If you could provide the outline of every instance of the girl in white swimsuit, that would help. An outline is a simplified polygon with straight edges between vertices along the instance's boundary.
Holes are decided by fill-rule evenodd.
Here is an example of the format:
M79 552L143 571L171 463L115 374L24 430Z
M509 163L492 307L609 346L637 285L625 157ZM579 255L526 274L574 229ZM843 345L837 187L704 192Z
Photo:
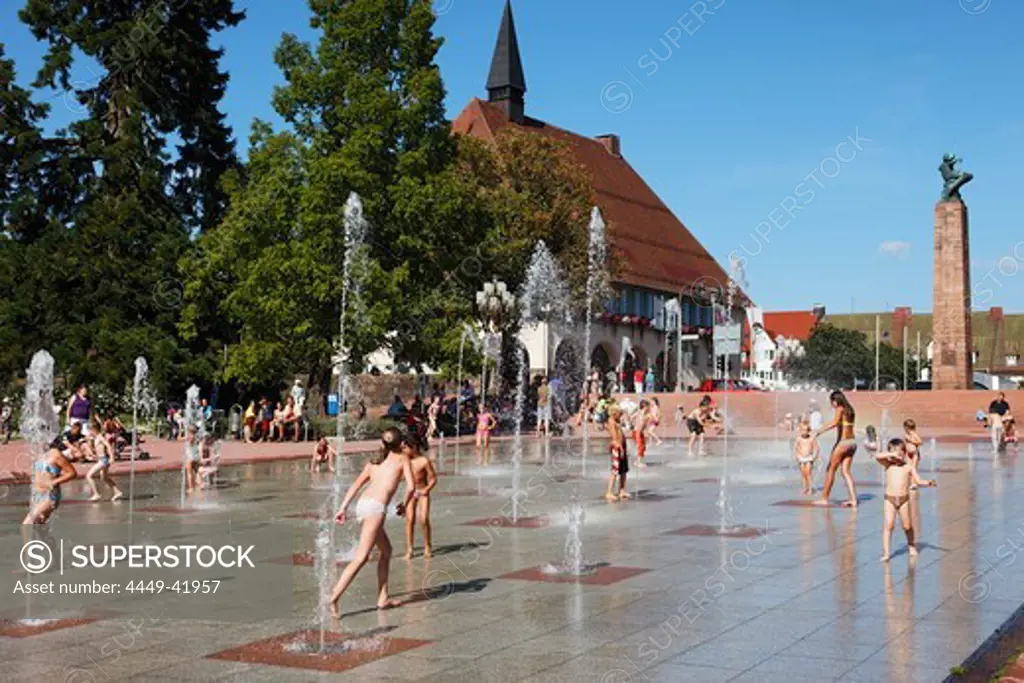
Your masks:
M359 541L354 557L344 568L332 594L330 608L332 615L338 617L338 602L358 573L366 563L374 545L379 549L378 578L378 609L386 609L398 606L399 602L389 598L388 585L389 565L393 549L384 527L386 509L402 480L406 483L405 499L398 507L398 515L403 516L415 492L415 485L409 458L403 454L401 433L396 428L391 428L382 433L382 449L371 458L349 489L336 516L337 523L344 524L347 519L347 508L363 486L369 486L356 505L356 517L362 524Z

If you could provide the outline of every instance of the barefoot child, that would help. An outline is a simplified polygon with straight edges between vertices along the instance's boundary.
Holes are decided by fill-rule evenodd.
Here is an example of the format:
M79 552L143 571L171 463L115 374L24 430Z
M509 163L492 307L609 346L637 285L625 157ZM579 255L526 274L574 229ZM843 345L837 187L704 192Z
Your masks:
M331 447L326 436L322 436L316 444L310 466L310 472L320 472L322 465L326 464L329 472L335 472L334 462L336 455L336 450Z
M872 425L868 425L866 428L866 437L863 444L868 453L874 455L880 450L880 445L876 428Z
M911 419L907 419L903 424L905 434L904 439L906 446L906 451L913 461L914 468L917 468L920 463L920 449L923 442L917 431L915 422Z
M356 517L362 524L359 541L354 557L345 567L335 586L331 597L330 608L332 616L339 618L338 602L367 561L374 545L378 548L379 556L377 574L378 590L377 609L387 609L398 606L399 602L389 598L388 587L389 565L393 549L384 527L386 510L400 483L404 480L406 487L405 499L398 507L398 515L403 517L416 490L409 460L402 452L401 433L395 428L389 428L381 435L382 449L373 456L350 487L336 516L336 522L345 524L349 505L361 489L368 485L367 489L356 505Z
M476 445L478 449L487 450L490 445L490 434L497 426L497 421L486 405L483 405L477 416L476 441Z
M199 470L201 458L199 441L196 428L190 425L186 430L186 460L184 474L185 478L186 492L190 493L200 485Z
M882 538L883 550L881 561L888 562L891 556L891 536L894 529L896 515L898 514L907 539L908 553L913 558L919 554L915 542L915 532L912 522L910 506L910 484L931 487L937 486L935 480L920 480L915 466L907 451L905 442L899 438L890 440L887 452L878 453L874 458L885 467L885 475L884 518Z
M63 437L57 437L50 445L49 449L44 457L35 459L32 498L32 508L23 521L22 525L45 524L59 506L62 497L61 490L62 484L77 478L77 474L73 466L63 452L64 442Z
M633 435L637 445L637 464L641 469L646 468L644 461L646 450L646 434L651 420L650 405L647 400L640 400L639 409L634 419L634 430Z
M661 420L661 414L660 401L655 397L650 398L650 417L647 432L648 436L655 440L659 446L664 442L656 432Z
M437 478L431 460L422 453L427 443L417 434L411 434L403 440L403 453L409 458L415 487L412 504L406 509L406 539L407 551L404 559L411 559L414 546L414 530L416 522L420 523L424 539L424 558L432 557L432 531L430 523L430 492L436 486Z
M813 464L820 454L820 448L817 441L812 434L809 422L803 419L799 426L799 435L795 441L795 454L803 479L803 485L802 494L807 495L813 494Z
M109 469L114 452L114 441L108 438L108 434L97 432L93 439L95 452L97 456L97 463L90 468L86 475L87 481L93 492L90 501L99 501L103 499L96 482L96 476L111 489L113 493L111 501L117 501L123 498L123 493L109 473Z
M687 415L686 423L689 433L689 439L687 455L690 457L694 457L693 446L699 440L698 454L705 455L704 440L705 431L704 424L710 419L711 403L711 398L705 395L697 407Z
M611 403L608 410L608 421L607 426L611 439L610 447L611 455L611 473L605 498L610 501L623 500L631 497L626 491L626 482L629 469L625 435L622 426L622 410L616 403ZM612 493L618 480L618 494Z

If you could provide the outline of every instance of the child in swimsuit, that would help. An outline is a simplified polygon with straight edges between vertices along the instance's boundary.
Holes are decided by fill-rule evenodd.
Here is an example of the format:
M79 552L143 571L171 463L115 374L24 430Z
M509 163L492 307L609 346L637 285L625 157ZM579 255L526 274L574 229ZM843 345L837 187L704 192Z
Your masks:
M920 463L920 451L923 441L917 431L915 422L911 419L907 419L903 424L905 434L904 439L908 456L912 458L915 469Z
M348 490L336 517L338 524L344 524L347 519L347 510L353 499L364 486L369 486L356 505L356 517L362 524L359 542L353 558L345 567L334 588L329 605L332 616L339 618L338 602L358 573L366 563L374 546L379 550L377 579L378 585L377 609L386 609L397 607L400 603L389 598L388 585L389 567L392 551L392 547L384 526L386 510L400 483L404 480L406 489L404 501L398 506L397 515L403 516L414 496L415 488L411 465L408 458L403 454L401 433L395 428L389 428L381 435L382 447L370 460Z
M485 405L481 410L477 417L476 442L477 447L488 448L490 444L490 434L497 426L497 422L494 417Z
M633 435L637 445L637 465L641 468L646 468L644 461L646 450L646 433L650 420L650 403L646 400L641 400L639 406L639 410L636 416L635 421Z
M1007 444L1013 443L1014 444L1018 443L1018 439L1015 428L1015 421L1012 414L1008 413L1002 417L1004 433L1004 439Z
M98 458L97 462L87 473L86 477L93 494L89 500L94 501L103 500L96 481L96 476L111 489L113 493L111 501L117 501L123 498L124 494L119 488L109 472L111 462L114 452L114 441L110 439L108 434L98 432L94 439L94 448Z
M629 468L625 436L622 426L622 410L616 403L612 403L608 410L608 423L607 427L611 438L610 444L611 462L611 472L605 498L610 501L626 500L631 497L626 491L626 481ZM618 493L613 493L617 481L618 483Z
M880 445L876 428L872 425L868 425L866 428L866 437L862 445L864 446L868 453L874 456L880 449Z
M326 436L322 436L316 444L310 466L310 472L320 472L322 464L327 464L329 472L335 472L334 461L336 457L336 450L331 447Z
M882 534L883 552L881 562L888 562L891 556L890 546L892 533L894 529L896 515L898 514L907 539L908 553L912 558L918 555L915 540L915 534L910 507L910 486L914 484L919 486L936 487L935 480L921 480L913 461L909 455L904 440L896 438L888 443L888 451L876 454L875 459L886 468L885 475L884 518Z
M813 493L813 464L820 454L820 448L816 438L812 434L808 420L801 420L799 427L799 435L795 441L794 453L800 469L803 480L802 494L807 495Z
M415 487L413 503L406 510L406 535L407 551L404 559L411 559L414 546L414 531L416 522L419 521L424 539L424 558L432 557L432 531L430 521L430 492L437 484L437 476L430 458L422 453L425 449L429 451L429 447L425 439L416 433L412 433L403 439L403 454L409 458Z
M62 498L61 485L78 477L73 466L62 451L63 439L59 437L52 442L46 455L35 460L32 500L32 508L21 524L45 524L53 513L58 508Z
M196 428L189 426L186 431L186 461L184 465L184 472L186 488L187 493L200 486L199 471L201 457L200 450Z
M656 397L651 397L649 407L649 417L647 433L659 446L663 441L655 431L660 424L661 413L660 404Z

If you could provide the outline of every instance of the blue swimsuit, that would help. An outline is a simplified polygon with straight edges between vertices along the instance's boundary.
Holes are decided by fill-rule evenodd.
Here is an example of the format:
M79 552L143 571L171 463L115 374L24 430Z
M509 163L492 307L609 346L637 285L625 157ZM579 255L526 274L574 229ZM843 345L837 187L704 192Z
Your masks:
M33 503L37 504L43 500L44 496L48 496L49 500L53 502L55 508L60 504L62 496L59 485L52 490L47 492L37 490L33 491ZM52 476L57 478L61 473L61 468L55 465L51 465L45 461L38 461L34 464L34 468L38 481L38 476L41 471L45 471Z

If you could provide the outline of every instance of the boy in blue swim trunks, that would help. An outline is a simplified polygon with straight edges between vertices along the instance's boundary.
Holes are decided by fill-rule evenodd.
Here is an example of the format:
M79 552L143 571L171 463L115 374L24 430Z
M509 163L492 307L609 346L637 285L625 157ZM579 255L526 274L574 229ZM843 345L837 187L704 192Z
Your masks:
M88 483L93 492L90 501L99 501L103 499L96 481L97 477L113 491L111 501L119 501L125 496L109 473L111 461L114 455L112 443L105 434L97 433L93 440L93 446L97 461L90 469L86 476Z

